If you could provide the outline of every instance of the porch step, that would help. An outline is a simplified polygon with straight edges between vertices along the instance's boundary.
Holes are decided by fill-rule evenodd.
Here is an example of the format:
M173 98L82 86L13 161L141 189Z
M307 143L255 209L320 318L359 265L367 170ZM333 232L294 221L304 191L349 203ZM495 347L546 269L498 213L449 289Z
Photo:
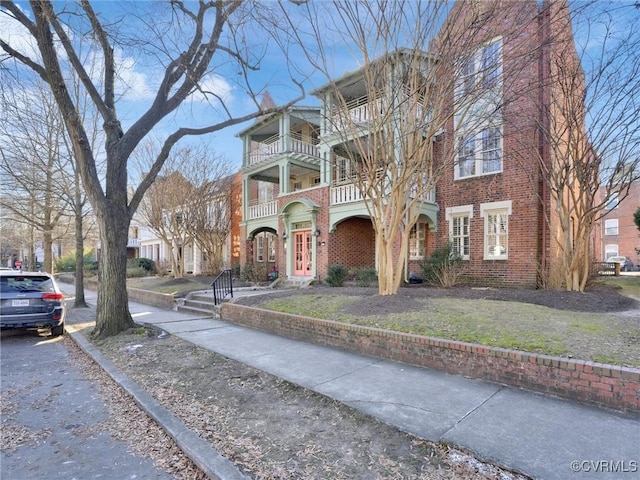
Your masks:
M293 277L291 278L281 278L277 280L277 289L295 289L306 288L315 282L315 278L311 277L305 277L297 278Z
M219 315L219 307L214 304L213 294L206 294L196 293L194 294L189 294L182 303L178 304L177 309L178 312L193 313L198 315L218 317Z

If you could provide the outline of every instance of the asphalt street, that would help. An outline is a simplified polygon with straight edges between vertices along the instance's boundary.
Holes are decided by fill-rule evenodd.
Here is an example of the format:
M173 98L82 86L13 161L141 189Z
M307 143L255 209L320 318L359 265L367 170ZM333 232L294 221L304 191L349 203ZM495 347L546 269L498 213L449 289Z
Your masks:
M153 460L140 457L128 451L126 443L113 438L104 428L105 423L110 421L110 415L93 383L82 375L70 362L69 355L60 338L53 338L33 332L3 332L0 345L0 387L2 395L2 449L0 459L0 476L1 480L140 479L169 479L174 478L153 465Z

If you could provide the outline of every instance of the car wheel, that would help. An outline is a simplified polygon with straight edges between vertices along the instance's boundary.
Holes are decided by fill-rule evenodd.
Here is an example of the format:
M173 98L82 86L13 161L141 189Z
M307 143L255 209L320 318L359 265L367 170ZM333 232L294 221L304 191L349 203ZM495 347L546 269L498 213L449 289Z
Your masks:
M51 328L51 335L55 337L63 335L64 331L64 323L63 323L58 326L54 327Z

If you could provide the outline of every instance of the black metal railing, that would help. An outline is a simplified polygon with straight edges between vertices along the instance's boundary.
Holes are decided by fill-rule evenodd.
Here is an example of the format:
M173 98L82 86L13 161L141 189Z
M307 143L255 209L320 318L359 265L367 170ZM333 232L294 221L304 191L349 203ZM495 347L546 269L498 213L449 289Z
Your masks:
M232 271L232 269L226 269L221 272L213 281L211 285L213 289L214 303L215 305L219 305L224 299L228 294L233 299Z

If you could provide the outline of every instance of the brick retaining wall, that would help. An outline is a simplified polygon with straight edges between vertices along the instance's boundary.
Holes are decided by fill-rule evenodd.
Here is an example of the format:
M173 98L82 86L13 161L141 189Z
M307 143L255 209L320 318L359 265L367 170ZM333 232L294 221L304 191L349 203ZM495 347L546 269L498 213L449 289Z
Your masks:
M175 299L174 295L155 292L128 287L127 290L128 300L169 310L173 310ZM96 278L87 278L84 282L85 287L96 290L98 289L98 283Z
M521 388L627 413L640 414L640 369L600 364L593 362L541 355L500 348L434 338L282 313L230 303L223 303L220 314L224 320L256 328L276 334L311 342L347 349L364 354L431 368L453 374L463 375Z

